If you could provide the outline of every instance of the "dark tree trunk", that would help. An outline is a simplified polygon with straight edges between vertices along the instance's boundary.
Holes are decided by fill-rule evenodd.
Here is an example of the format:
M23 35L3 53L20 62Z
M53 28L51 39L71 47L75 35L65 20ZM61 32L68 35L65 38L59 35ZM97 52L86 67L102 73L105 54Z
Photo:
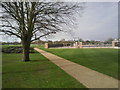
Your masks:
M23 46L23 61L28 62L26 61L30 61L29 54L30 45L30 41L26 40L23 40L23 44L22 42Z

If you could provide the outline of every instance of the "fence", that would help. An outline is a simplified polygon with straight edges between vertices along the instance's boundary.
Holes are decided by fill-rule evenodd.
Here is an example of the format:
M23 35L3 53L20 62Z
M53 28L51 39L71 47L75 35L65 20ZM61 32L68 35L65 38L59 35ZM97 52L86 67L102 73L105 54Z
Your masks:
M66 44L51 44L45 43L45 48L52 48L63 47L67 47L71 48L69 47L74 48L107 48L120 47L120 41L119 43L113 42L111 44L107 44L101 43L101 42L97 44L93 44L80 42L75 42L74 45L68 44L70 43Z
M82 47L112 47L112 44L83 44Z
M72 45L68 43L69 44L51 44L45 43L45 48L51 48L64 47L68 47Z

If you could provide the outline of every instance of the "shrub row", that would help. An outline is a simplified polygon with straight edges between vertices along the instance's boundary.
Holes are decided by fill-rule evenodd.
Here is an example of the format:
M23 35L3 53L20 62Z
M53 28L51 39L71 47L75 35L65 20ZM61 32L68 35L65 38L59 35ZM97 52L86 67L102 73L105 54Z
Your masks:
M11 46L3 48L2 47L2 52L5 53L22 53L23 52L23 48L19 46ZM34 53L34 49L32 48L30 48L30 53Z

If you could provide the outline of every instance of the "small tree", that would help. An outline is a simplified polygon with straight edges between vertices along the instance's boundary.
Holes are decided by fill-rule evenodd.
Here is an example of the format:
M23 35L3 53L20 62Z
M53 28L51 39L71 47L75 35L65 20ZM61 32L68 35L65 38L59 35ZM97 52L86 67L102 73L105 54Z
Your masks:
M105 42L109 44L112 44L112 40L113 41L115 40L112 38L108 38Z
M61 27L59 26L64 23L66 23L65 22L64 18L70 16L74 13L77 8L82 9L84 8L80 6L80 7L76 4L73 5L73 4L66 2L67 3L63 2L3 2L2 4L1 2L2 10L2 16L1 16L3 24L2 23L0 31L3 32L8 35L13 35L21 39L23 50L23 61L29 61L29 51L31 42L39 39L47 35L54 34L57 32L62 31Z

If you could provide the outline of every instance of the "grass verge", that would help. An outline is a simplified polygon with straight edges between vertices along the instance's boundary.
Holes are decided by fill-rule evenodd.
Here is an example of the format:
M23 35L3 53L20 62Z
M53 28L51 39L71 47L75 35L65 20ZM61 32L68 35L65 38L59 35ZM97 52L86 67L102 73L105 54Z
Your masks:
M2 64L2 87L5 88L85 88L85 86L84 86L77 81L77 80L70 76L62 70L59 68L54 64L44 57L39 53L33 53L35 54L30 54L31 61L29 62L22 62L21 60L22 54L3 54L2 59L3 63Z

